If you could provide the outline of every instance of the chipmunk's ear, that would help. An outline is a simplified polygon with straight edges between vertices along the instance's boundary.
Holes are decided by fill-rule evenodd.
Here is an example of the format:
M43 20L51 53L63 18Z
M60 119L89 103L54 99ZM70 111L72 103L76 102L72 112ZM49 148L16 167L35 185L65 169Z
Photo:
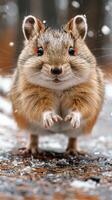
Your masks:
M44 24L38 19L31 15L30 15L26 17L25 18L23 21L22 28L25 39L27 40L31 39L34 35L37 35L38 37L39 33L44 32L45 28Z
M65 31L72 33L73 36L77 38L79 36L84 40L86 37L88 28L86 18L84 15L77 15L77 16L73 18L69 21L65 27Z

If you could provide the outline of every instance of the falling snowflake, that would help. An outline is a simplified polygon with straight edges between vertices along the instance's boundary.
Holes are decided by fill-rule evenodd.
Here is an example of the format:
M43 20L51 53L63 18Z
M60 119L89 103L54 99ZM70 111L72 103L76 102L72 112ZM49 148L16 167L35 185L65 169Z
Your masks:
M43 20L43 23L46 24L46 20Z
M109 35L110 33L110 29L107 25L103 25L101 29L102 33L105 35Z
M89 32L88 30L88 35L90 38L94 37L94 32L90 30Z
M111 9L109 5L106 5L105 8L106 11L110 11L110 9Z
M11 47L15 46L14 45L14 42L10 42L9 45Z
M76 8L79 8L80 6L79 2L75 1L72 1L72 6Z

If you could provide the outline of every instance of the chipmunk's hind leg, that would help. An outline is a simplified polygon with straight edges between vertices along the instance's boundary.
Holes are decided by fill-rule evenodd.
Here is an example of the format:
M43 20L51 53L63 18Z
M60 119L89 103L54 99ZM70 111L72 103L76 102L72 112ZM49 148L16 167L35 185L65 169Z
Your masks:
M77 150L76 146L77 140L76 138L69 138L68 144L66 152L70 154L73 153L75 153Z
M29 141L27 148L27 151L34 155L35 154L39 153L38 152L38 136L36 135L30 134Z
M38 136L36 135L30 134L29 137L29 141L25 149L24 147L20 148L19 147L20 154L25 155L23 156L27 156L31 154L35 156L38 155Z

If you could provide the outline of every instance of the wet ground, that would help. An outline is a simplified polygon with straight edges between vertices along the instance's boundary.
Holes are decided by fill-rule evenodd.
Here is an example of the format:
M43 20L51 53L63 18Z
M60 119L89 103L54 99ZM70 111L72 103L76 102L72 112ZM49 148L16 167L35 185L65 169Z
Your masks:
M110 83L106 83L106 94L104 106L98 121L95 127L91 136L81 137L78 142L78 148L80 153L77 153L73 155L67 155L63 152L66 148L67 143L67 139L63 135L61 136L57 134L55 137L44 137L40 138L40 149L46 151L50 151L45 153L41 153L37 158L34 158L30 155L24 156L19 148L24 148L27 142L27 134L22 132L17 128L16 124L13 119L11 113L11 105L9 101L6 97L6 93L9 91L11 82L10 78L4 78L0 77L0 149L0 200L112 200L112 87Z

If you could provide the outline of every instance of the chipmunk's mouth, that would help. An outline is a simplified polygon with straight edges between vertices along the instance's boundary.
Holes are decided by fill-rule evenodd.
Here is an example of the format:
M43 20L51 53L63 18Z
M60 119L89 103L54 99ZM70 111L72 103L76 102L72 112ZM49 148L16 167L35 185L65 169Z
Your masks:
M57 78L52 81L56 83L62 82Z

